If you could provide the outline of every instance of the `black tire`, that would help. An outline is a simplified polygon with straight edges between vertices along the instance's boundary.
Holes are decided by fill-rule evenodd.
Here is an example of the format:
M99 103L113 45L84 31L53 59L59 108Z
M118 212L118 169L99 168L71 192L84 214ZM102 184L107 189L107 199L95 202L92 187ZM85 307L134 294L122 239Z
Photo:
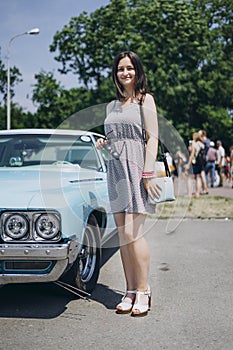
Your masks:
M97 221L94 215L91 215L88 221L84 235L82 247L80 253L72 266L68 272L63 276L62 280L80 289L89 293L92 292L96 285L99 276L101 260L100 237L100 229Z

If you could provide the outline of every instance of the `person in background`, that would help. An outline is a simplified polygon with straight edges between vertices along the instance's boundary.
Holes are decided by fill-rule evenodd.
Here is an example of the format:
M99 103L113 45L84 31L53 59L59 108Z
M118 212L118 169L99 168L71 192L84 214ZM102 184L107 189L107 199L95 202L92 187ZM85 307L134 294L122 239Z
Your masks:
M231 146L229 150L230 150L230 169L231 181L232 189L233 187L233 146Z
M220 178L220 182L218 187L222 187L223 186L223 182L225 177L225 150L222 145L222 141L220 140L218 140L216 144L217 144L217 156L218 154L216 165L217 170Z
M233 146L230 146L229 149L228 153L226 154L225 161L226 164L225 169L225 178L227 182L228 185L229 183L231 187L233 185L232 178L232 169L233 153Z
M208 194L206 178L205 167L206 167L206 163L207 159L206 158L202 165L201 178L202 191L199 193L202 195ZM204 145L204 148L206 157L207 157L207 153L209 149L210 145L210 140L211 139L207 138L207 134L205 130L199 130L198 135L199 133L200 138Z
M174 156L174 162L176 170L176 171L175 175L179 177L184 178L185 174L185 164L187 163L187 159L183 153L181 152L180 148L178 148Z
M228 154L226 154L225 161L226 164L225 169L225 175L227 182L230 182L231 177L230 174L230 167L231 169L230 164L230 155Z
M206 155L210 146L210 142L211 142L209 138L208 139L207 134L205 130L199 130L199 132L198 132L200 136L203 143L204 143L206 153Z
M204 145L198 132L194 132L196 133L193 133L193 140L191 146L191 151L188 162L187 163L185 167L186 171L186 173L190 173L190 168L192 167L196 185L195 191L194 198L199 198L201 190L201 172L203 169L203 167L201 163L199 164L197 160L198 159L198 155L201 149L205 150L204 149Z
M212 141L210 141L210 146L207 152L207 161L205 167L206 182L208 185L209 175L210 173L210 181L211 187L214 187L215 168L215 163L217 159L217 150L213 147L215 147L215 143Z
M188 161L187 159L184 165L184 173L187 180L187 193L186 197L187 197L191 198L194 190L193 181L193 172L192 167L189 166L188 169L186 166ZM189 158L192 152L192 146L193 140L189 140L188 150L189 154Z

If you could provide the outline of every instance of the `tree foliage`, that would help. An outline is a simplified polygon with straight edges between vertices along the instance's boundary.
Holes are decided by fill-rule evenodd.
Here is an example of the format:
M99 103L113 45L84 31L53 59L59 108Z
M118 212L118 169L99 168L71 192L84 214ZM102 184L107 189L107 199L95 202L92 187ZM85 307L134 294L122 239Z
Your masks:
M84 13L77 17L71 18L70 22L61 31L56 33L50 49L57 54L55 58L61 65L60 71L65 74L72 73L77 75L79 83L88 88L92 87L97 90L98 101L105 102L113 96L109 81L113 57L122 50L132 50L138 53L144 64L150 90L154 93L159 111L163 113L166 118L170 119L185 138L189 138L193 129L205 128L211 138L223 138L230 142L232 137L232 120L229 115L233 108L232 103L233 90L232 79L232 39L233 35L232 15L233 3L229 0L216 1L198 0L145 0L112 0L108 5L97 10L89 15Z
M24 113L22 108L16 104L13 103L13 99L15 94L14 91L16 85L22 82L21 73L17 67L14 66L10 68L10 82L11 104L11 117L12 127L15 128L24 127L28 114ZM1 49L0 52L0 97L1 95L0 103L0 129L6 129L7 125L7 92L8 88L7 83L7 69L1 58Z
M84 108L93 104L92 95L91 91L81 87L76 89L65 90L61 85L55 78L53 73L41 71L40 73L35 76L38 82L34 85L33 96L33 101L38 107L36 115L36 126L44 128L55 128L59 126L62 122L79 110Z
M2 96L2 97L0 101L0 106L5 103L6 105L7 97L7 69L4 64L1 58L1 47L0 50L0 93ZM14 66L10 68L10 87L11 97L14 97L14 89L16 85L22 81L21 76L21 74L17 67Z
M33 94L33 102L39 106L35 115L23 115L16 120L22 120L16 125L32 125L36 127L57 127L67 119L72 114L88 107L107 102L114 98L115 92L111 77L111 67L114 56L124 50L132 50L138 53L143 62L146 72L149 90L154 94L159 112L165 117L170 120L186 141L191 137L193 131L202 128L206 129L208 136L214 140L221 138L227 147L232 144L233 132L232 124L233 104L233 81L232 77L233 67L232 41L233 35L233 0L110 0L109 4L101 7L92 13L83 12L78 16L74 17L59 31L55 33L50 50L60 64L59 71L63 74L72 74L77 76L77 88L66 90L54 77L53 73L43 71L35 75L36 81ZM6 95L6 71L0 59L0 93L4 96L3 102ZM12 89L19 78L18 71L12 69ZM89 122L85 125L89 127Z

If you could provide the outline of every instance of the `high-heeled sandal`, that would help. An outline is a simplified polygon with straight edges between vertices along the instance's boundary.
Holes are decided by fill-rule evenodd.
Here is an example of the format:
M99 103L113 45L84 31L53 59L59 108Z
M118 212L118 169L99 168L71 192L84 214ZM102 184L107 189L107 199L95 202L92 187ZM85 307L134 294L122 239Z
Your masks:
M126 298L128 294L135 294L136 296L137 290L127 290L121 300L121 304L120 302L116 307L116 312L119 314L127 314L131 312L133 307L133 304L134 300L132 300L132 303L125 301L125 297Z
M136 295L137 299L137 303L135 303L132 309L132 311L131 316L136 317L142 317L147 315L149 310L150 310L151 306L151 294L152 294L150 289L149 288L145 291L137 291ZM141 295L145 295L148 296L148 302L146 305L140 303L140 297Z

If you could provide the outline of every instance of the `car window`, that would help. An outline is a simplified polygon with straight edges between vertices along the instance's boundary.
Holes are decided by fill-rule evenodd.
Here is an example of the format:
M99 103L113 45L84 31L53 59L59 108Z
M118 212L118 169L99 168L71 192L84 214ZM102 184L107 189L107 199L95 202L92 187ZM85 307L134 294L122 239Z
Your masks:
M62 162L74 164L77 164L81 167L95 170L99 170L101 167L101 163L94 145L90 136L88 135L75 136L65 135L14 135L10 136L0 136L0 167L15 167L50 164L58 162Z

